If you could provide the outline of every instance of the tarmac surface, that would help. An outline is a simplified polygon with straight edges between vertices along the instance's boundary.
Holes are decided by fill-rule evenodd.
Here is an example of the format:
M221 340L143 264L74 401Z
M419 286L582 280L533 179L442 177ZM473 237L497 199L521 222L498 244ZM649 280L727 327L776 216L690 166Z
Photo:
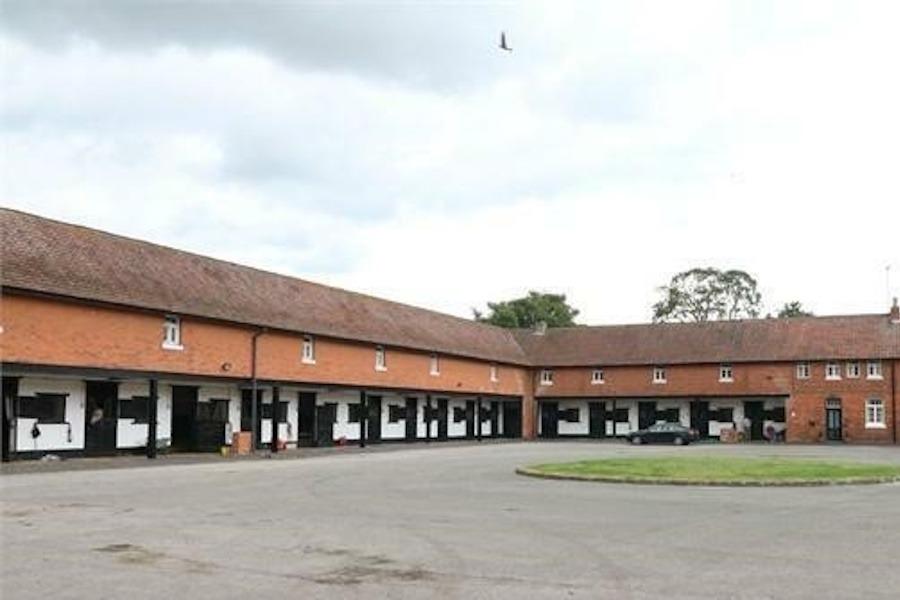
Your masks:
M900 484L790 488L727 488L636 485L544 480L515 475L515 467L539 462L620 456L679 455L757 455L900 463L900 447L753 445L698 445L676 448L588 442L487 442L290 451L270 459L175 455L152 461L138 457L5 464L0 478L2 553L0 596L5 600L28 599L282 598L505 598L894 599L900 589Z

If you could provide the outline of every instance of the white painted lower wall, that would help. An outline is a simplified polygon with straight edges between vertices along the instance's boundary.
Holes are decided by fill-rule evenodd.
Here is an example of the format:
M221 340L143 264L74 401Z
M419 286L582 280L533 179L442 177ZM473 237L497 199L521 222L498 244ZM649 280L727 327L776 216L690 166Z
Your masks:
M578 410L578 421L571 422L566 420L560 419L557 425L559 436L573 435L584 436L589 434L589 406L588 401L582 400L567 400L558 402L558 409L560 413L569 410Z
M84 448L85 396L85 386L84 381L60 379L22 378L19 383L19 396L33 396L41 393L66 395L64 423L45 423L37 424L37 419L29 418L16 418L16 452L41 451L59 451L80 450ZM31 433L36 423L41 435L33 437Z

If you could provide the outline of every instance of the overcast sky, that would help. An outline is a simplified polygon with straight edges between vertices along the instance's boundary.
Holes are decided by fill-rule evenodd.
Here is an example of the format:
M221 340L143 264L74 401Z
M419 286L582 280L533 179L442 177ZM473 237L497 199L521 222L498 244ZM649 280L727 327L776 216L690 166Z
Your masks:
M466 317L489 301L523 296L529 289L566 294L587 325L649 321L658 290L676 273L697 266L744 269L757 278L768 312L795 299L818 314L885 312L900 288L900 3L886 1L534 2L193 1L3 0L0 17L2 204L12 208ZM503 29L513 52L497 47Z

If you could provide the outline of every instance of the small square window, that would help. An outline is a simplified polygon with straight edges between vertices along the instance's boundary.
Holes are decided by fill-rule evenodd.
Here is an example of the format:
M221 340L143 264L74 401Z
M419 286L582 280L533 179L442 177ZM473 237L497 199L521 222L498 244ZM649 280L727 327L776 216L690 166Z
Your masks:
M495 382L499 381L498 370L497 366L495 365L490 365L489 372L489 378L491 382Z
M301 362L308 364L316 364L315 351L315 342L313 336L309 335L305 335L303 338Z
M432 376L436 376L440 375L440 357L436 354L432 353L430 357L430 373Z
M659 384L666 383L667 380L666 367L662 366L655 366L653 369L653 383Z
M383 346L377 345L375 352L375 370L380 371L387 371L386 358L386 352Z
M831 380L837 380L841 379L841 371L839 363L833 361L826 363L826 379Z
M540 384L546 386L553 385L553 371L549 369L545 369L541 371L540 378Z
M801 362L796 364L796 375L797 379L810 379L810 366L809 362Z
M865 416L866 421L865 426L867 428L873 428L877 429L886 427L885 420L885 411L883 401L879 399L871 399L866 401Z
M166 349L183 349L181 342L181 326L180 317L173 315L166 315L164 322L164 327L162 347Z
M876 360L872 361L867 361L867 379L882 379L882 365L880 360Z
M605 384L604 371L600 368L594 368L592 372L591 379L591 384Z
M855 362L847 362L845 366L845 374L847 378L860 378L860 366L859 362L853 361Z
M719 382L733 382L733 368L731 364L721 364L719 370Z

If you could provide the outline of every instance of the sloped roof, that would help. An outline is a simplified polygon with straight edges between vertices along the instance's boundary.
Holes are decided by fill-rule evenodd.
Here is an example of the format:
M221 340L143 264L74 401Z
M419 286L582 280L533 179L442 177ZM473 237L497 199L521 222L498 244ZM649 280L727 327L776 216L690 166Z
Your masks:
M543 335L499 328L419 308L69 224L0 207L0 284L8 288L314 334L515 364L545 366L628 365L883 358L900 358L900 324L891 323L887 314L673 324L644 324L548 329Z
M334 337L517 364L527 364L527 358L509 330L311 282L235 264L0 207L2 274L2 286L68 297Z
M549 329L542 335L520 330L516 334L520 344L529 355L534 365L549 366L654 364L861 359L893 358L900 357L900 324L891 324L887 314L853 316L809 317L692 323L627 325Z

